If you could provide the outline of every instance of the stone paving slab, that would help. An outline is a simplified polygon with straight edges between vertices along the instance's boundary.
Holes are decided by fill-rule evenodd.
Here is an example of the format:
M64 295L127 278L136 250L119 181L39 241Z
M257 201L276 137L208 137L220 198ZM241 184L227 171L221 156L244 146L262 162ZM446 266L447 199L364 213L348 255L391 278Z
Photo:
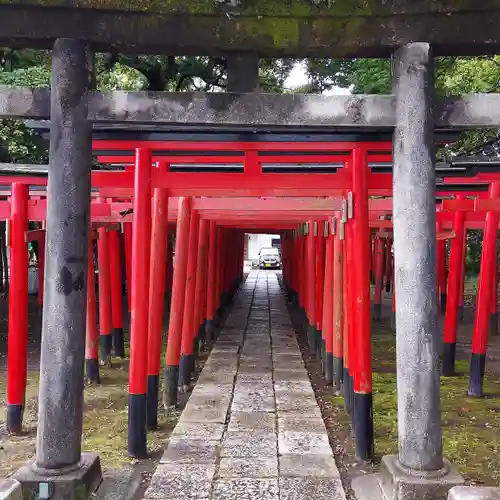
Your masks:
M148 500L182 500L186 499L213 500L346 500L326 431L291 324L276 274L264 272L252 272L235 298L235 303L174 430L144 498Z

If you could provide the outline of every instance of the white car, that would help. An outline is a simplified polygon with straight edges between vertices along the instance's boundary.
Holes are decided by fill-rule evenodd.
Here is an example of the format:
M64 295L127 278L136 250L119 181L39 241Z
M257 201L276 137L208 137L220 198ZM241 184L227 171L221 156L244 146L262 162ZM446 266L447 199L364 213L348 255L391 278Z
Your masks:
M259 265L260 269L281 269L281 257L278 249L273 247L269 247L267 248L261 248L259 252Z

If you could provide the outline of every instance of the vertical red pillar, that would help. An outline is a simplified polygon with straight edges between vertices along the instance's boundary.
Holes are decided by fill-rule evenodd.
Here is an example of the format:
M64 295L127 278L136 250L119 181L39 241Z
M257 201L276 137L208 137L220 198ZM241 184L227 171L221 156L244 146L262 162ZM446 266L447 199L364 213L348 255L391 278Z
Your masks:
M353 426L355 431L356 449L356 454L359 459L366 460L373 458L374 451L373 438L372 393L371 331L370 316L369 247L366 243L369 239L367 172L368 168L366 150L358 148L353 150L353 195L354 199L353 230L353 256L355 264L353 268L353 290L355 322L356 329L355 331L356 365L354 381L354 399Z
M374 304L373 316L376 321L381 321L382 288L383 284L384 246L384 240L377 235L374 240L374 279L375 283L373 304Z
M323 221L318 220L315 224L316 232L315 236L316 240L316 326L316 354L322 359L324 365L324 359L326 344L324 340L322 331L323 325L323 304L324 284L325 262L325 241Z
M99 300L99 315L100 337L101 364L111 366L112 334L111 301L110 268L108 237L107 228L101 226L98 230L98 278Z
M333 369L333 379L334 385L337 390L341 389L343 377L343 353L344 349L343 342L343 334L344 326L343 322L344 294L343 252L343 241L340 236L338 227L333 238L333 333L332 337Z
M215 293L215 299L216 315L221 314L221 301L222 279L222 267L224 247L225 241L223 228L219 227L217 229L217 243L216 266Z
M166 289L170 300L172 294L173 274L173 235L170 233L167 239L166 261Z
M324 374L327 384L333 384L333 301L334 269L334 251L333 246L334 246L332 230L332 223L331 219L324 224L326 229L325 234L326 238L324 282L323 297L323 316L322 320L323 330L322 329L325 348L324 359Z
M28 228L28 185L13 182L11 201L10 234L10 275L9 298L8 345L7 402L7 429L9 433L20 434L22 430L22 423L25 398L27 371L28 321L28 250L26 240L26 232Z
M447 261L446 256L446 240L438 240L436 243L437 276L438 282L438 287L439 301L442 314L444 315L446 310L447 297L446 294L447 281L446 274L446 265ZM436 226L436 231L438 234L441 230L441 223L437 221Z
M178 395L178 390L179 368L182 337L182 329L186 282L190 223L192 208L192 202L191 198L180 197L177 220L175 257L169 326L165 368L163 402L165 408L169 408L177 405Z
M312 220L309 220L307 224L308 231L306 237L306 244L305 267L304 271L307 282L307 301L306 305L307 325L307 333L310 351L315 353L318 343L318 336L316 328L316 257L315 253L316 249L316 245L314 233L314 224Z
M207 290L206 313L206 321L205 330L207 342L210 343L213 338L216 307L215 301L215 297L217 254L217 230L215 221L210 221L209 230L208 268Z
M130 455L136 457L144 457L147 453L147 383L149 290L151 235L151 171L152 159L151 150L139 147L136 151L136 157L134 183L134 203L132 239L132 258L131 265L132 277L131 290L132 294L131 301L130 352L129 383L128 427L128 450Z
M94 249L92 233L89 240L88 261L87 296L86 327L85 358L86 379L89 384L100 382L99 372L98 351L98 335L96 317L96 298L95 281L94 258Z
M38 304L41 305L43 304L44 276L45 276L45 230L43 230L43 233L38 240Z
M344 260L345 264L344 271L344 362L343 387L344 405L347 412L352 413L353 408L354 390L353 369L355 357L352 348L352 341L354 326L354 320L352 303L353 301L353 288L352 283L353 265L352 238L351 240L352 227L350 223L344 224L344 233L345 237L344 244Z
M108 237L110 264L110 277L111 299L112 333L114 355L121 358L125 358L124 342L123 319L123 304L122 281L121 251L120 244L120 235L118 231L114 230L108 233Z
M492 293L493 288L491 284L493 277L491 273L491 264L497 257L497 238L499 217L498 212L489 211L486 214L478 289L476 311L472 344L472 353L470 367L469 396L480 397L483 395L483 385L489 324L490 315L491 311ZM498 199L500 196L500 182L494 182L490 185L489 192L490 199Z
M193 210L191 214L190 230L189 234L188 255L184 306L183 315L182 336L179 372L179 386L185 391L189 385L195 365L194 354L194 321L193 317L197 276L197 267L199 228L200 218L199 213Z
M466 260L467 250L467 230L464 228L463 246L461 268L460 283L459 306L459 321L463 320L464 296L464 289L466 274L465 264Z
M153 204L151 238L151 255L149 277L149 308L148 341L147 384L147 423L148 429L156 429L158 422L158 401L160 370L161 351L163 336L163 316L165 301L166 266L172 264L167 264L168 203L168 193L166 189L155 188L153 194Z
M209 239L210 222L206 219L201 219L199 227L199 238L197 264L197 275L195 295L194 314L194 321L195 347L205 342L205 318L207 290ZM195 349L195 355L198 353Z
M496 255L491 264L492 284L492 292L491 311L489 323L489 327L491 335L498 335L498 276L498 260Z
M126 277L127 289L127 299L129 313L131 310L131 289L132 273L131 269L132 251L132 223L127 222L123 224L124 230L124 245Z
M463 242L464 232L465 212L460 211L456 211L454 215L454 223L453 227L455 235L451 242L449 265L449 274L447 296L447 305L445 314L442 371L444 376L453 376L455 373L455 366L456 344L458 321L459 307L459 300L461 287L460 280L462 275L463 259ZM464 199L461 196L457 199Z

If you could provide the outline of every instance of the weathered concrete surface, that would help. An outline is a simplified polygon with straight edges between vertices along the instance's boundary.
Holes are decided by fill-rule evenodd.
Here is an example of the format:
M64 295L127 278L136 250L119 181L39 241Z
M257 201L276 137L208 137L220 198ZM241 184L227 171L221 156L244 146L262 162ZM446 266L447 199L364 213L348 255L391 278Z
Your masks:
M436 289L436 250L434 144L432 138L432 108L434 92L434 76L432 54L429 44L417 43L402 48L395 54L394 63L397 125L394 133L393 206L395 272L396 294L398 298L396 309L396 337L397 357L399 458L403 466L420 471L440 470L443 466L442 449L442 434L440 422L440 384Z
M246 80L235 79L229 88L233 92L221 93L158 92L90 92L87 97L89 117L93 122L141 123L198 125L205 124L214 126L269 127L297 126L304 127L325 127L339 129L371 129L388 130L396 125L396 101L394 95L363 95L337 96L286 94L265 94L253 93L242 96L241 92L256 92L256 81L249 76L255 67L250 64L245 70ZM479 126L500 126L500 94L474 94L466 96L435 99L434 121L437 128L455 127L464 128ZM50 93L48 89L0 88L0 117L50 119ZM237 94L235 88L241 88Z
M448 495L448 500L500 500L500 487L477 487L463 486L459 486L451 489Z
M371 0L364 2L320 0L198 0L188 3L181 0L148 1L130 0L125 3L118 0L84 0L80 2L57 0L30 0L19 5L17 0L2 0L0 7L0 45L49 47L55 38L71 36L89 41L99 51L117 50L126 53L157 53L222 56L228 53L253 52L263 57L292 56L309 57L388 56L396 47L409 42L425 40L432 44L439 54L461 55L487 53L495 53L500 45L497 23L499 6L497 0L489 0L479 3L472 0L449 0L445 2L401 0Z
M346 499L327 435L288 316L285 304L275 273L252 272L235 299L233 309L206 364L195 388L181 416L159 466L145 495L145 499L174 500L188 498L220 500L267 500ZM228 366L233 367L236 376L233 384L216 384L209 382L217 373L226 371ZM224 425L207 422L205 416L214 410L228 413ZM273 378L277 371L275 367L291 362L295 365L293 370L280 370L279 381ZM219 345L238 342L239 350L221 351ZM293 404L294 397L300 400L299 404Z
M57 41L53 49L50 158L47 215L47 254L51 257L46 259L40 374L40 403L38 424L36 465L43 469L55 470L76 465L80 459L83 416L84 364L85 355L87 262L90 207L91 125L87 120L86 95L92 80L92 62L89 45L77 40L65 39Z
M21 484L14 479L4 479L0 481L0 500L23 500Z

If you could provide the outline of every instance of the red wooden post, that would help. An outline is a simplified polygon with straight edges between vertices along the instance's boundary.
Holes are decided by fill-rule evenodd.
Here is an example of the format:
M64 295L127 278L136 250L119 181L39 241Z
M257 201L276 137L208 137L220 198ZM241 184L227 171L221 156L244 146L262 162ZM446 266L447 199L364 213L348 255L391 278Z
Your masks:
M28 185L19 183L13 183L12 188L10 226L10 249L11 253L10 270L8 334L8 362L7 385L7 429L9 433L20 434L22 430L22 425L27 375L28 318L28 252L26 240L26 232L28 228L28 198L29 194Z
M169 301L171 300L173 279L173 235L169 234L167 238L166 261L166 289L169 297Z
M45 274L45 229L42 236L38 240L38 304L41 305L43 304L44 278Z
M367 159L366 151L360 148L353 149L353 193L354 197L353 232L353 256L355 264L353 268L353 296L355 320L355 338L356 362L354 384L354 402L353 421L356 443L356 454L359 459L368 460L372 458L374 453L373 436L372 395L371 333L370 316L369 248L366 242L369 240L369 216L368 212Z
M343 312L344 308L344 283L343 260L343 241L340 236L338 227L333 238L333 331L332 339L333 343L332 347L333 359L333 379L334 385L337 390L341 389L343 377L343 358L344 344L343 340L344 330Z
M439 300L441 312L444 316L446 310L447 298L446 292L447 288L446 265L447 261L446 256L446 240L438 240L436 243L437 276L438 284L437 289L438 287ZM438 221L436 224L436 231L437 233L441 232L442 224Z
M459 320L462 321L463 319L464 297L464 288L466 276L466 271L465 267L467 252L467 229L464 229L463 245L462 256L461 268L460 283L459 306Z
M382 290L383 282L384 248L384 240L377 235L374 240L374 277L375 281L374 296L374 307L373 316L376 321L381 321Z
M456 211L454 215L454 222L453 227L455 235L451 242L449 265L449 274L447 296L447 304L445 316L444 331L444 340L442 370L444 376L453 376L455 373L455 361L459 306L459 300L461 287L460 280L462 275L463 259L463 240L464 234L465 212L461 211ZM457 199L463 199L461 196Z
M304 271L307 285L307 303L306 301L307 331L308 341L311 352L315 352L317 347L316 312L316 257L315 255L316 245L314 233L314 224L312 220L309 220L307 224L306 246L305 261L305 267Z
M497 305L498 297L498 262L496 254L491 263L491 270L492 278L491 282L492 286L491 305L491 312L489 322L489 327L491 335L498 335L498 303Z
M324 375L327 383L333 384L333 302L334 298L333 294L334 278L334 246L332 230L332 221L331 219L324 224L326 234L325 263L323 298L323 316L322 320L323 330L322 329L325 349L324 356Z
M96 298L95 281L94 258L94 249L92 235L89 240L88 261L87 296L86 327L85 357L86 379L88 383L100 383L98 355L98 335L96 319Z
M210 221L206 219L201 219L199 227L199 238L197 264L198 268L197 270L198 274L196 281L194 312L194 319L195 347L195 355L197 355L197 348L200 344L205 342L205 323L207 295L208 263L209 239Z
M480 397L483 395L483 384L488 336L489 322L491 312L492 292L493 289L491 283L493 276L491 273L491 264L497 257L497 243L498 223L499 217L498 212L490 211L486 213L480 273L478 287L477 301L472 346L472 355L470 365L470 373L469 396ZM490 185L489 192L490 199L498 199L500 196L500 182L494 182Z
M99 295L99 315L100 337L101 364L111 366L112 334L111 301L110 268L108 237L107 229L103 226L98 229L98 273Z
M200 218L199 213L193 210L191 216L188 250L188 255L183 318L181 352L179 372L179 385L185 392L191 380L191 375L194 370L195 365L194 354L194 318L193 320L196 285L198 271L197 264L198 250L199 228Z
M192 208L192 199L181 197L179 200L179 205L177 221L175 258L171 304L165 368L163 402L165 408L167 409L176 405L178 398L178 390L179 368L181 348L183 315L185 294L190 223Z
M213 338L216 307L215 293L216 279L217 251L217 230L215 221L210 221L209 230L208 268L206 314L206 337L207 343L211 342Z
M151 256L149 276L149 308L148 341L147 390L147 429L156 429L158 422L158 400L161 351L163 336L163 316L165 300L166 266L171 264L167 264L168 202L168 193L166 189L155 188L153 194L153 205L151 239Z
M110 276L111 298L111 305L112 327L113 331L112 335L113 343L114 355L121 358L125 358L123 322L123 304L122 281L121 251L120 244L120 235L118 231L114 230L108 233L109 252L110 260Z
M352 341L354 326L354 322L352 302L352 271L353 261L351 235L352 229L351 224L345 224L344 228L345 232L344 255L344 260L345 264L344 271L344 361L343 388L343 392L345 409L352 414L354 394L353 392L354 388L353 374L354 356Z
M126 272L127 294L127 299L129 313L131 310L131 292L132 272L131 268L132 254L132 223L127 222L123 224L124 229L125 265Z
M322 331L323 325L323 304L324 284L325 262L325 238L323 228L323 221L317 220L315 224L316 254L316 333L316 353L323 361L323 366L326 349L326 343L324 340Z
M134 201L132 251L131 269L132 273L131 296L130 356L129 379L128 432L128 450L130 455L136 457L144 457L147 453L147 383L149 288L151 237L151 172L152 158L150 149L138 148L136 152L136 157L134 185Z

